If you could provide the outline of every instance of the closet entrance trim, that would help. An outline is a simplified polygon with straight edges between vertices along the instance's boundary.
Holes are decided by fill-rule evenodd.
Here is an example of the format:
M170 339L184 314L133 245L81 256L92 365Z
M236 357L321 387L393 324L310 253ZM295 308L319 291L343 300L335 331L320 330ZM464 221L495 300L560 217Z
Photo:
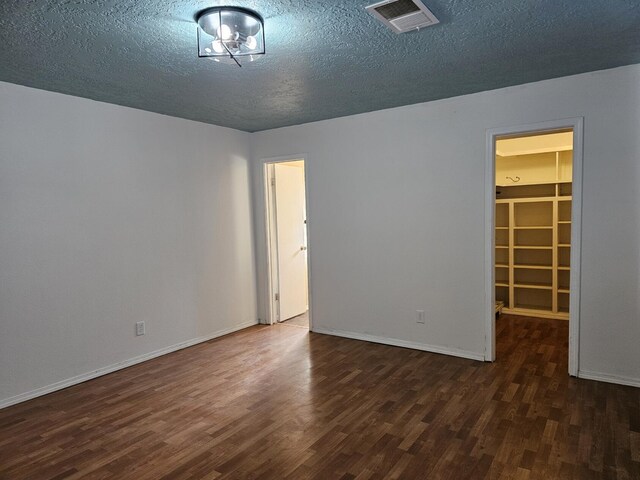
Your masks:
M578 117L530 124L488 129L486 133L485 186L485 361L496 361L495 346L495 181L496 139L542 134L554 132L573 130L573 157L572 190L570 273L569 326L569 350L568 373L572 376L577 376L579 369L580 300L581 240L583 152L583 117Z

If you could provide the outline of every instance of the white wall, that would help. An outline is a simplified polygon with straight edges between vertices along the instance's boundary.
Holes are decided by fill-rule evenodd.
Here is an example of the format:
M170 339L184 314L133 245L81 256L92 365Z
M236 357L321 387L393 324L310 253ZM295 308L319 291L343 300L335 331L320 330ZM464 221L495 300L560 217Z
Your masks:
M11 403L110 369L121 362L134 361L167 349L256 323L255 284L248 159L249 135L242 132L0 82L0 405ZM147 335L134 337L134 322L146 321Z
M306 154L312 281L310 286L314 329L374 338L477 358L484 356L484 157L486 129L580 116L585 118L580 375L640 384L640 91L640 66L631 66L423 104L251 134L0 82L0 407L178 347L254 323L257 315L266 319L263 183L260 158ZM259 305L256 313L255 284L248 160L251 145L253 162ZM148 335L134 337L134 322L145 320ZM426 310L427 325L415 324L416 309Z
M487 129L581 116L585 117L580 360L580 375L640 384L640 196L640 66L636 65L427 103L252 134L259 284L259 315L264 319L267 312L262 171L262 158L306 154L311 270L310 288L314 330L382 339L479 358L484 355L484 154ZM426 310L427 325L416 325L415 310Z

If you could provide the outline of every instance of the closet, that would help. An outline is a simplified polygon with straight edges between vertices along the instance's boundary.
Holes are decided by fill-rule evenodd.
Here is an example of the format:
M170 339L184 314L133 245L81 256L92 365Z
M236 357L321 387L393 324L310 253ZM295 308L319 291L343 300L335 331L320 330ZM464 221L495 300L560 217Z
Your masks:
M571 217L572 187L572 131L530 137L498 140L496 146L495 264L495 282L496 309L506 313L548 318L569 319Z

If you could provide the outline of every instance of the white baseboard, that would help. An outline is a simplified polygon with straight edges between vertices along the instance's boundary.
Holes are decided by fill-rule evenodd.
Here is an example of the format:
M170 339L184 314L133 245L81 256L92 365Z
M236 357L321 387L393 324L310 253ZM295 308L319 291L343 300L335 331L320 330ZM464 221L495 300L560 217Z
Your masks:
M601 373L582 370L578 370L578 378L584 379L593 380L622 385L636 387L640 387L640 379L622 376Z
M182 342L157 350L114 364L57 382L34 390L4 399L0 400L0 409L63 389L109 373L129 367L166 354L170 353L238 331L259 324L256 322L245 322L233 327L217 331L211 334Z
M469 359L483 361L485 360L483 353L472 352L453 348L438 346L391 338L338 330L327 328L318 328L314 327L311 332L336 336L382 344L407 348Z

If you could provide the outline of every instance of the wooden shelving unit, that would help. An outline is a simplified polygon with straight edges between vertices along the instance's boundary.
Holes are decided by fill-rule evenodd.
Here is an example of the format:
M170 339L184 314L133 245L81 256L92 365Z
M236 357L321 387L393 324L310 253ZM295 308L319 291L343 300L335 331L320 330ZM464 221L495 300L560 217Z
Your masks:
M569 319L569 289L571 225L571 182L566 180L571 178L571 152L554 152L552 163L549 155L544 156L545 168L553 168L553 172L545 171L537 178L527 170L527 178L534 183L502 186L498 185L499 195L496 200L496 257L495 261L496 283L496 301L504 302L504 313L548 318ZM512 171L509 176L516 176Z

